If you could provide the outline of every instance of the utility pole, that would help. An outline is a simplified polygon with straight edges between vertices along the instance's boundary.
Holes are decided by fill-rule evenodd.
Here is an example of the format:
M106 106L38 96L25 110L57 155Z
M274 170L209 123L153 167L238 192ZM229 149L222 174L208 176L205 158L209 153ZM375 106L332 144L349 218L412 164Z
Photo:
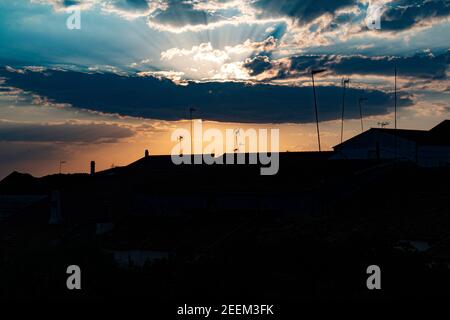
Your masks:
M397 160L398 156L398 146L397 127L397 67L395 63L394 68L394 114L395 120L394 118L395 136L395 160Z
M184 138L183 136L180 136L176 139L179 141L180 149L180 156L183 156L182 142Z
M362 103L363 101L367 101L369 99L362 97L360 97L358 101L360 117L361 125L361 130L363 134L364 130L363 121L362 110Z
M321 152L321 144L320 137L319 122L318 113L317 102L315 86L314 74L318 74L326 71L326 69L318 69L316 70L311 70L311 75L313 87L314 100L315 112L316 124L317 132L318 144L319 152Z
M350 81L350 80L348 77L347 79L343 78L342 80L343 92L342 109L341 126L341 143L343 142L344 124L345 104L345 101L346 85L348 85Z
M67 161L60 160L59 165L59 174L63 173L62 172L62 164L65 164L66 162Z
M191 156L193 156L193 122L192 113L197 110L194 108L189 108L190 121L191 131L190 129L191 133Z
M397 67L395 63L395 67L394 84L394 115L395 117L394 122L394 126L396 130L397 128Z

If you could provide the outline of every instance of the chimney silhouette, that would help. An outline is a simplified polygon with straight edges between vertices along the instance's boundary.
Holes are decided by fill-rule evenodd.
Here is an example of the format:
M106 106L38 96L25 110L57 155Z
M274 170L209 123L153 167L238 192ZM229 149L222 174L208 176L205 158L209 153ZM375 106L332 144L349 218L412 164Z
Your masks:
M90 175L93 176L94 176L95 172L95 161L91 161L90 166Z
M149 152L146 148L145 153L145 158L149 157Z

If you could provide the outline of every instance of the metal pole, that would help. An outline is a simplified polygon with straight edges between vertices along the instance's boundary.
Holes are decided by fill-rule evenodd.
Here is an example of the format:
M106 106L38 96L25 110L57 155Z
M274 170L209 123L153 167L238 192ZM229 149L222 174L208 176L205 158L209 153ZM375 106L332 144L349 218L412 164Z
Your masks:
M190 134L191 132L190 137L190 141L191 157L193 154L193 131L192 114L192 110L190 107L189 111L190 117Z
M342 104L341 121L341 137L340 141L341 143L343 142L343 138L344 120L345 102L345 82L343 78L342 80L343 91L342 100Z
M183 136L179 136L178 138L180 149L180 156L183 156L183 152L182 145Z
M63 173L62 172L62 164L65 164L66 162L67 161L60 160L59 165L59 174Z
M368 99L360 97L358 102L359 106L360 117L361 125L361 131L364 132L363 122L362 109L362 101L366 101Z
M397 128L397 67L395 63L394 87L394 114L395 120L394 118L395 136L395 160L399 159L398 158L398 147Z
M320 135L319 124L318 111L316 98L315 83L314 78L314 74L312 71L311 73L313 88L314 98L315 112L316 122L317 134L318 142L319 152L321 152L321 146Z
M397 67L395 64L395 72L394 89L394 111L395 117L394 124L396 130L397 128Z
M346 85L348 85L350 81L350 79L349 78L345 79L343 77L342 81L343 89L343 94L342 109L341 126L341 143L343 142L344 126L345 104L345 99L346 89Z

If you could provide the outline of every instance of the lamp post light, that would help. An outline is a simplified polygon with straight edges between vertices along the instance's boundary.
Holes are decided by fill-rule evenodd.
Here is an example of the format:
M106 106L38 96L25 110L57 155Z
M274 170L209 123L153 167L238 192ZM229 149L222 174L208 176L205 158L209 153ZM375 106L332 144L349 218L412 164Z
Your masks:
M347 79L343 78L342 80L343 92L342 108L341 127L341 143L343 142L344 126L345 104L345 100L346 86L348 86L350 82L350 80L348 77Z

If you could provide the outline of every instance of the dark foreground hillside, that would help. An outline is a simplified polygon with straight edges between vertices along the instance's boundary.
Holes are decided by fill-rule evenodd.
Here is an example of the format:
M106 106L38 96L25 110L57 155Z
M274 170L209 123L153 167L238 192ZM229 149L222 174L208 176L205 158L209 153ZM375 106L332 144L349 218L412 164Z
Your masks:
M280 170L277 176L259 176L259 165L174 166L168 157L152 157L144 158L126 167L99 172L94 175L56 175L38 178L15 172L0 182L0 298L80 299L143 298L171 301L220 301L246 299L274 302L279 301L322 298L341 299L381 299L450 297L450 168L420 168L407 162L328 160L329 154L286 153L280 155ZM82 271L82 291L69 291L66 286L66 267L78 264ZM382 290L368 290L366 268L370 265L379 265L382 273Z

